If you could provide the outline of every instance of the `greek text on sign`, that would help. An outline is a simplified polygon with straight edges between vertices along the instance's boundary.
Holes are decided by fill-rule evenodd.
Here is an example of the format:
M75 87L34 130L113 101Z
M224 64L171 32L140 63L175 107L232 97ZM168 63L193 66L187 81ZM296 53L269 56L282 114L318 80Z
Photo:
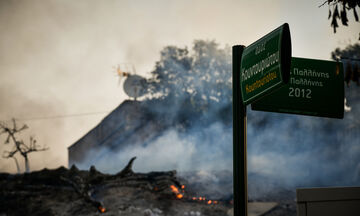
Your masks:
M343 118L344 110L344 80L342 63L338 62L299 58L292 58L289 83L275 92L259 100L252 104L252 109L256 110L277 112L297 114L337 118Z
M285 24L271 32L252 44L245 48L241 60L240 77L242 97L244 104L248 104L270 93L288 82L291 57L291 44L290 33L288 24Z

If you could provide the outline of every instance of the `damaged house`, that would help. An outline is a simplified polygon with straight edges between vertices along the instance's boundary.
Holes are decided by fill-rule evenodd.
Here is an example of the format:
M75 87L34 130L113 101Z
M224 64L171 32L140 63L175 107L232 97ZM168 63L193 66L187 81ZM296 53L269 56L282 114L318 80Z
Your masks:
M167 124L157 118L141 101L130 100L126 100L122 103L107 116L94 128L72 145L68 147L69 167L75 164L80 164L88 160L87 162L96 161L97 158L106 158L106 155L102 155L102 151L98 151L102 147L106 147L117 152L120 148L124 148L130 145L137 146L145 145L146 143L151 141L161 134L168 126Z

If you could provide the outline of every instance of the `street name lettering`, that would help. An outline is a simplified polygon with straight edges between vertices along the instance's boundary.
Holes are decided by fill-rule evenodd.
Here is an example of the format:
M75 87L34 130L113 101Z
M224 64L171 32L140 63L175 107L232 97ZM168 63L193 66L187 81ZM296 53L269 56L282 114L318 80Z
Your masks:
M265 71L269 68L274 65L279 63L279 51L277 52L272 54L266 58L261 60L257 63L249 68L248 69L242 68L241 71L243 71L241 75L242 81L246 81L247 79L251 78L255 75L259 73L261 73L263 76L264 69ZM256 52L255 55L257 55Z
M275 92L259 100L252 104L252 109L257 110L307 115L338 118L343 118L344 106L344 91L342 63L329 61L299 58L292 58L292 63L290 73L290 79L289 83Z
M291 57L291 44L290 33L288 24L285 24L276 29L244 49L241 59L240 70L240 83L242 96L244 104L249 104L279 88L288 82Z
M246 93L250 93L259 88L260 88L274 79L277 78L277 74L274 72L272 72L268 74L259 80L258 80L254 83L253 83L250 85L247 84L245 88L246 88Z
M337 62L291 57L291 43L289 27L286 23L268 34L249 46L245 48L241 45L233 46L233 145L234 201L234 215L239 216L245 216L248 214L247 171L247 135L246 106L250 103L253 110L307 115L336 118L343 118L344 114L344 82L343 67L342 63Z

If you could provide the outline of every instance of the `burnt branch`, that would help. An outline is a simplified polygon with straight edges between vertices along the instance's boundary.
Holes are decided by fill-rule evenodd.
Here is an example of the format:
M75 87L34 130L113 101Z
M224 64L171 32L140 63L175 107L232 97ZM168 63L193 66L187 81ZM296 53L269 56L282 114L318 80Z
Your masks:
M77 193L79 195L87 202L94 206L98 211L103 213L106 211L102 202L98 201L91 196L92 195L90 187L90 185L83 180L80 176L77 176L75 177L77 181L73 181L69 179L62 176L60 176L60 179L73 187L73 188Z
M27 147L26 151L27 153L34 152L45 151L49 149L50 148L43 146L45 147L42 147L38 145L36 145L36 141L37 143L36 139L35 139L31 136L29 140L29 146L30 147L26 146Z
M4 151L3 154L3 158L9 158L14 157L14 156L18 151L19 150L15 149L12 151Z
M4 151L3 156L5 158L15 158L16 153L19 152L19 153L25 160L25 164L26 172L29 172L29 167L28 154L32 152L36 152L48 150L48 148L44 146L42 147L36 144L36 140L32 137L30 137L29 142L29 144L25 144L23 140L18 140L17 136L20 132L26 129L28 129L28 125L24 124L19 128L18 127L15 119L12 119L12 127L8 126L4 123L0 123L0 135L3 134L7 134L7 137L3 144L9 144L12 140L12 142L14 146L14 150L10 151Z
M124 169L117 173L116 176L122 177L125 176L133 174L132 166L134 161L137 158L135 157L131 158L130 160Z

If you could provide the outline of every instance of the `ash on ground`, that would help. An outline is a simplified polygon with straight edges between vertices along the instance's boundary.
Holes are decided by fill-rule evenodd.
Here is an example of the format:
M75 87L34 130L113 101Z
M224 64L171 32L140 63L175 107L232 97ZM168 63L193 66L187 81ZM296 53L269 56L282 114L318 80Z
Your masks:
M175 171L140 173L133 173L132 168L134 157L123 170L113 175L105 174L98 171L93 165L89 171L79 170L74 165L69 169L62 167L52 170L45 169L31 173L17 174L0 173L0 216L25 215L42 215L46 216L59 215L114 215L137 216L229 216L233 215L232 197L231 193L232 187L232 180L224 181L220 176L227 177L223 179L231 179L231 172L219 172L213 176L208 176L201 172L194 172L191 178L190 173L184 174L180 179ZM282 215L296 215L294 202L273 202L269 200L250 200L249 207L249 215L277 216ZM216 189L219 184L223 186Z
M183 216L228 215L227 211L231 208L230 204L217 202L193 197L191 193L186 190L184 185L179 181L176 175L176 171L141 173L134 173L131 168L133 160L122 171L114 175L104 174L98 171L93 167L88 171L80 171L73 165L69 170L63 167L53 170L49 170L45 169L40 171L16 175L4 173L0 173L0 215L42 215L46 216L57 215L100 215L159 216L166 215Z

